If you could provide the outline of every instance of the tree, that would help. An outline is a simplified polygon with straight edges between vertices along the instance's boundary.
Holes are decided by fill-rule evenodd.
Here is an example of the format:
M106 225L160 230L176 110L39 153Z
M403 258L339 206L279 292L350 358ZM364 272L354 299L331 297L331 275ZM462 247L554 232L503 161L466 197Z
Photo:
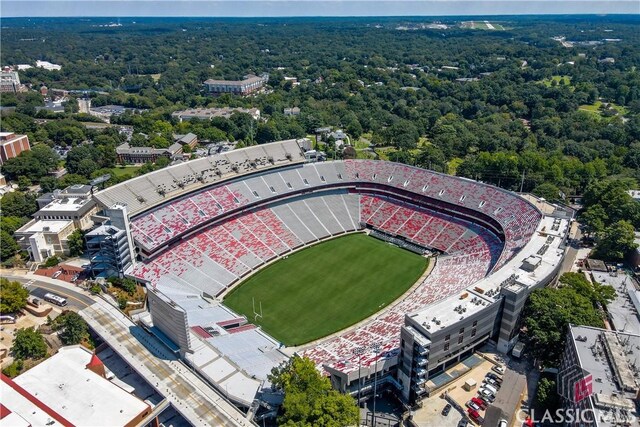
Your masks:
M633 225L628 221L622 220L613 224L605 229L602 236L595 249L595 256L599 257L606 260L618 261L623 260L626 254L639 246L634 242L635 238Z
M603 232L605 228L606 223L608 223L608 216L606 212L602 206L598 204L589 207L580 215L580 219L585 226L585 231L590 234L597 234Z
M557 186L551 183L543 183L533 188L532 193L547 200L551 202L555 201L559 199L559 190Z
M36 331L33 327L16 330L15 337L12 348L12 350L14 357L20 359L29 359L27 358L39 359L45 357L47 353L47 347L42 335L39 331Z
M55 319L52 324L53 329L59 332L60 338L65 345L73 345L78 344L88 337L88 326L85 320L77 313L70 311L66 311Z
M68 245L70 253L72 257L80 256L84 252L85 244L83 236L82 231L78 229L71 233L68 237Z
M556 381L548 378L541 378L538 383L535 398L535 404L536 408L549 410L553 412L560 407L560 397L557 392Z
M34 181L36 181L45 176L52 171L56 169L59 155L45 144L38 144L29 151L24 151L14 158L8 159L2 166L2 171L8 178L13 180L17 179L21 176L25 176Z
M539 289L532 292L525 306L523 315L525 331L524 338L533 355L549 366L557 365L562 354L568 323L588 326L603 327L604 323L600 314L594 307L591 301L571 287L562 287L558 289L550 288Z
M29 293L29 291L22 286L18 281L10 281L5 278L0 278L0 314L14 313L17 312L26 306Z
M36 200L36 196L33 194L16 191L5 194L0 200L0 207L3 216L22 217L30 217L39 209Z
M569 286L581 295L589 299L595 306L599 305L603 306L611 302L616 297L616 292L614 288L608 285L604 285L597 282L590 282L583 273L567 272L560 277L559 281L562 285Z
M306 358L295 356L282 365L272 369L269 379L273 385L285 393L284 401L281 409L282 413L278 419L279 425L288 426L333 426L338 427L354 425L358 425L359 412L353 398L347 395L342 394L332 388L329 379L323 376L317 371L313 362Z
M16 241L8 232L4 230L0 230L0 258L5 261L14 256L20 249L20 247Z

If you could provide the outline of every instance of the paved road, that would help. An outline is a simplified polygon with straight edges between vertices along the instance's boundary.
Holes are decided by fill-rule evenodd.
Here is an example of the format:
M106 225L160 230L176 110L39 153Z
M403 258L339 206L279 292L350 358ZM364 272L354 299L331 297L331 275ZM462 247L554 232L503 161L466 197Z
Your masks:
M51 292L66 298L68 302L68 308L75 308L79 310L83 309L91 305L95 302L92 298L78 291L74 291L68 288L38 280L30 277L16 276L5 276L10 280L14 280L24 284L29 291L31 295L42 299L46 292Z

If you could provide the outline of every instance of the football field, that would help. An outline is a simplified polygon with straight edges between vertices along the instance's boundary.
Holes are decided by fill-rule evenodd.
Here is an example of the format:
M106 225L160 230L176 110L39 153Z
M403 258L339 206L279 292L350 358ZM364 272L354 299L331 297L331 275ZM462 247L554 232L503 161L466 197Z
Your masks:
M382 309L399 297L417 281L429 264L426 258L363 234L354 234L335 239L304 249L276 262L243 282L225 298L224 303L236 312L246 315L250 322L260 325L267 333L288 346L303 344L325 336L350 326ZM263 317L254 321L253 299L257 309L261 301Z

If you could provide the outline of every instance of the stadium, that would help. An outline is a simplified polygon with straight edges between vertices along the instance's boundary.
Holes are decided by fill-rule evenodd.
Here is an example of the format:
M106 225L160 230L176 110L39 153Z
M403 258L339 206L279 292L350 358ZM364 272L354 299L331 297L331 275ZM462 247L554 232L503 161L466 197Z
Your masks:
M492 341L506 354L517 340L519 315L530 290L546 285L556 276L562 262L571 213L561 207L475 181L387 161L359 160L307 162L301 141L289 140L236 150L182 163L129 180L94 194L107 213L122 212L112 217L110 223L126 230L134 254L120 271L148 286L150 316L140 319L184 360L236 404L249 409L257 401L269 409L281 399L268 385L267 373L295 353L311 358L339 391L361 395L371 392L372 383L392 388L408 403L446 387L446 369L466 359L480 346Z

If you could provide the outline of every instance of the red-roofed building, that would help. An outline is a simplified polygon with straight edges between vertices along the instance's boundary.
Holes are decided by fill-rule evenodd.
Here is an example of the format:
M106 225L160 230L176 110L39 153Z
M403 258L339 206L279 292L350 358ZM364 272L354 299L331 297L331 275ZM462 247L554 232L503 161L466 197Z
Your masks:
M0 132L0 164L2 164L9 159L17 157L22 151L30 151L30 146L28 138L26 135L17 135L11 132Z

